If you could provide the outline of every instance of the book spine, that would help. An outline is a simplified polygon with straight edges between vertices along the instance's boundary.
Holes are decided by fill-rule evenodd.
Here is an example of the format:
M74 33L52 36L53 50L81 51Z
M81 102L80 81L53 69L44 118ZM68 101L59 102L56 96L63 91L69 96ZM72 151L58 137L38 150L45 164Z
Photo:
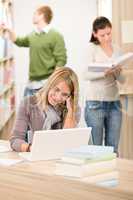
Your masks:
M87 177L81 179L81 181L89 183L97 183L103 181L115 179L118 179L119 175L119 172L115 170L114 170L110 172L101 173L103 174L94 175Z
M99 156L89 159L90 158L86 158L82 157L84 158L80 157L78 158L77 156L77 158L73 156L74 157L70 156L66 156L62 157L61 161L64 162L66 162L76 164L86 164L93 163L101 161L108 161L116 158L116 154L114 153L112 153L107 155L101 156L97 157Z
M87 164L88 165L83 165L82 170L82 176L86 176L98 174L108 172L116 169L116 160L114 159L110 161L103 161L95 163Z
M95 163L79 165L67 163L66 164L64 163L58 163L56 164L56 168L55 173L58 175L68 176L82 178L80 177L85 177L94 175L103 173L108 172L115 170L116 170L116 160L114 159L110 161L104 161Z

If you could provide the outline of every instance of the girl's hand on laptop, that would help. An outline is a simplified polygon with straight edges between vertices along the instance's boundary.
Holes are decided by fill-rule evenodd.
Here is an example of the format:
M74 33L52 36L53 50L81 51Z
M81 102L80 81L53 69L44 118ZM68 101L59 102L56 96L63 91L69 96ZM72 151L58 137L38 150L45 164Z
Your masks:
M21 145L21 152L27 152L29 147L29 144L28 143L24 143L22 144Z
M27 152L30 152L31 150L31 144L28 144Z
M31 150L31 144L26 143L22 143L24 144L21 144L21 152L30 152Z

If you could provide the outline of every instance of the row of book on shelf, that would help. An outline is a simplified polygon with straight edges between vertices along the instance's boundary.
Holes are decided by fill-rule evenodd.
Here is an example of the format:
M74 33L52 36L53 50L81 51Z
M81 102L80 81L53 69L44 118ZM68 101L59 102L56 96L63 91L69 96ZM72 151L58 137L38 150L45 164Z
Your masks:
M14 67L14 63L13 59L7 59L7 60L0 62L0 95L5 89L6 88L10 85L11 85L14 80L14 73L15 75Z
M15 107L15 91L14 86L13 84L11 89L10 87L10 89L6 91L4 95L0 96L0 129L4 124L9 118L10 116L14 111Z
M105 183L105 185L111 184L113 187L113 183L115 185L118 181L118 174L116 160L116 153L113 152L113 147L106 146L88 145L86 146L82 146L78 148L69 150L68 152L65 152L64 156L59 160L56 163L55 174L65 176L73 179L79 179L82 181L90 183L95 183L101 185Z
M12 6L11 2L7 1L0 1L0 23L4 23L4 24L8 25L8 27L12 28L13 26L12 11Z
M6 57L12 57L13 53L13 45L10 39L7 37L6 38L2 36L0 36L0 59L2 59Z
M12 7L9 3L8 1L0 1L0 24L5 24L7 27L12 28L13 26L12 11ZM13 45L10 39L9 40L9 36L7 32L0 31L0 59L7 57L11 57L13 52Z
M14 112L15 104L15 96L14 77L14 68L13 49L13 44L10 39L8 31L6 31L2 29L0 29L0 130L3 128L6 123L10 118ZM11 28L12 30L13 26L13 19L12 0L1 0L0 3L0 25L3 24L7 27Z

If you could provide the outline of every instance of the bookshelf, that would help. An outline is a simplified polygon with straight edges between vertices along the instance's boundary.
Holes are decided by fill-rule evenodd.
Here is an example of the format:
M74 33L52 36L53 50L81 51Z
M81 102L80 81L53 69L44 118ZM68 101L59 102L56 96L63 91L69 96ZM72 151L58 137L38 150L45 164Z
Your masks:
M14 65L13 49L13 45L10 39L9 38L8 32L6 32L0 31L0 138L7 139L11 129L13 122L15 111L15 86L14 79L15 81L14 72ZM13 28L13 1L9 0L0 0L0 24L3 23L7 25L8 27Z
M121 132L120 145L119 144L120 154L121 158L133 159L133 62L131 62L123 71L124 76L125 74L126 80L124 84L120 86L120 90L121 100L123 107L123 115ZM133 11L132 13L133 1L131 0L112 0L112 14L113 34L113 39L115 43L116 43L122 48L123 52L133 52L133 43L131 39L130 43L128 39L132 38L132 34L128 28L124 30L123 29L123 22L129 23L127 22L132 21L133 21ZM126 34L126 40L124 39L123 41L123 32L125 36L125 32Z

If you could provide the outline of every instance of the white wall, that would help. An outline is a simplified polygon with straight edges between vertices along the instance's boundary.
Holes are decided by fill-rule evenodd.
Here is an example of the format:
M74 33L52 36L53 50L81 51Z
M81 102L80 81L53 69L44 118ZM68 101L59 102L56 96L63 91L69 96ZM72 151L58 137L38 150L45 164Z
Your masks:
M81 79L81 74L82 68L88 64L88 44L90 36L91 30L91 24L94 19L97 15L97 0L21 0L23 1L14 0L14 9L15 29L17 33L22 35L31 31L32 29L32 15L35 8L39 5L44 3L50 5L53 10L54 14L54 19L53 17L52 25L63 34L65 39L67 50L68 60L67 65L75 70ZM16 68L16 72L17 92L18 90L17 97L17 102L20 101L20 97L23 95L23 91L24 85L28 78L28 65L29 61L28 54L28 49L15 47ZM83 89L83 85L81 83L81 89ZM82 96L82 92L81 94L80 96ZM83 99L80 100L83 101Z
M92 21L96 15L97 14L96 9L96 0L54 0L49 2L55 14L54 15L53 25L59 29L63 34L65 39L68 52L68 60L67 65L72 67L73 68L78 72L80 72L82 67L87 64L87 60L88 44L90 32L90 21Z
M105 16L110 19L111 22L112 20L112 0L98 0L98 15L100 16L102 16L100 15Z

